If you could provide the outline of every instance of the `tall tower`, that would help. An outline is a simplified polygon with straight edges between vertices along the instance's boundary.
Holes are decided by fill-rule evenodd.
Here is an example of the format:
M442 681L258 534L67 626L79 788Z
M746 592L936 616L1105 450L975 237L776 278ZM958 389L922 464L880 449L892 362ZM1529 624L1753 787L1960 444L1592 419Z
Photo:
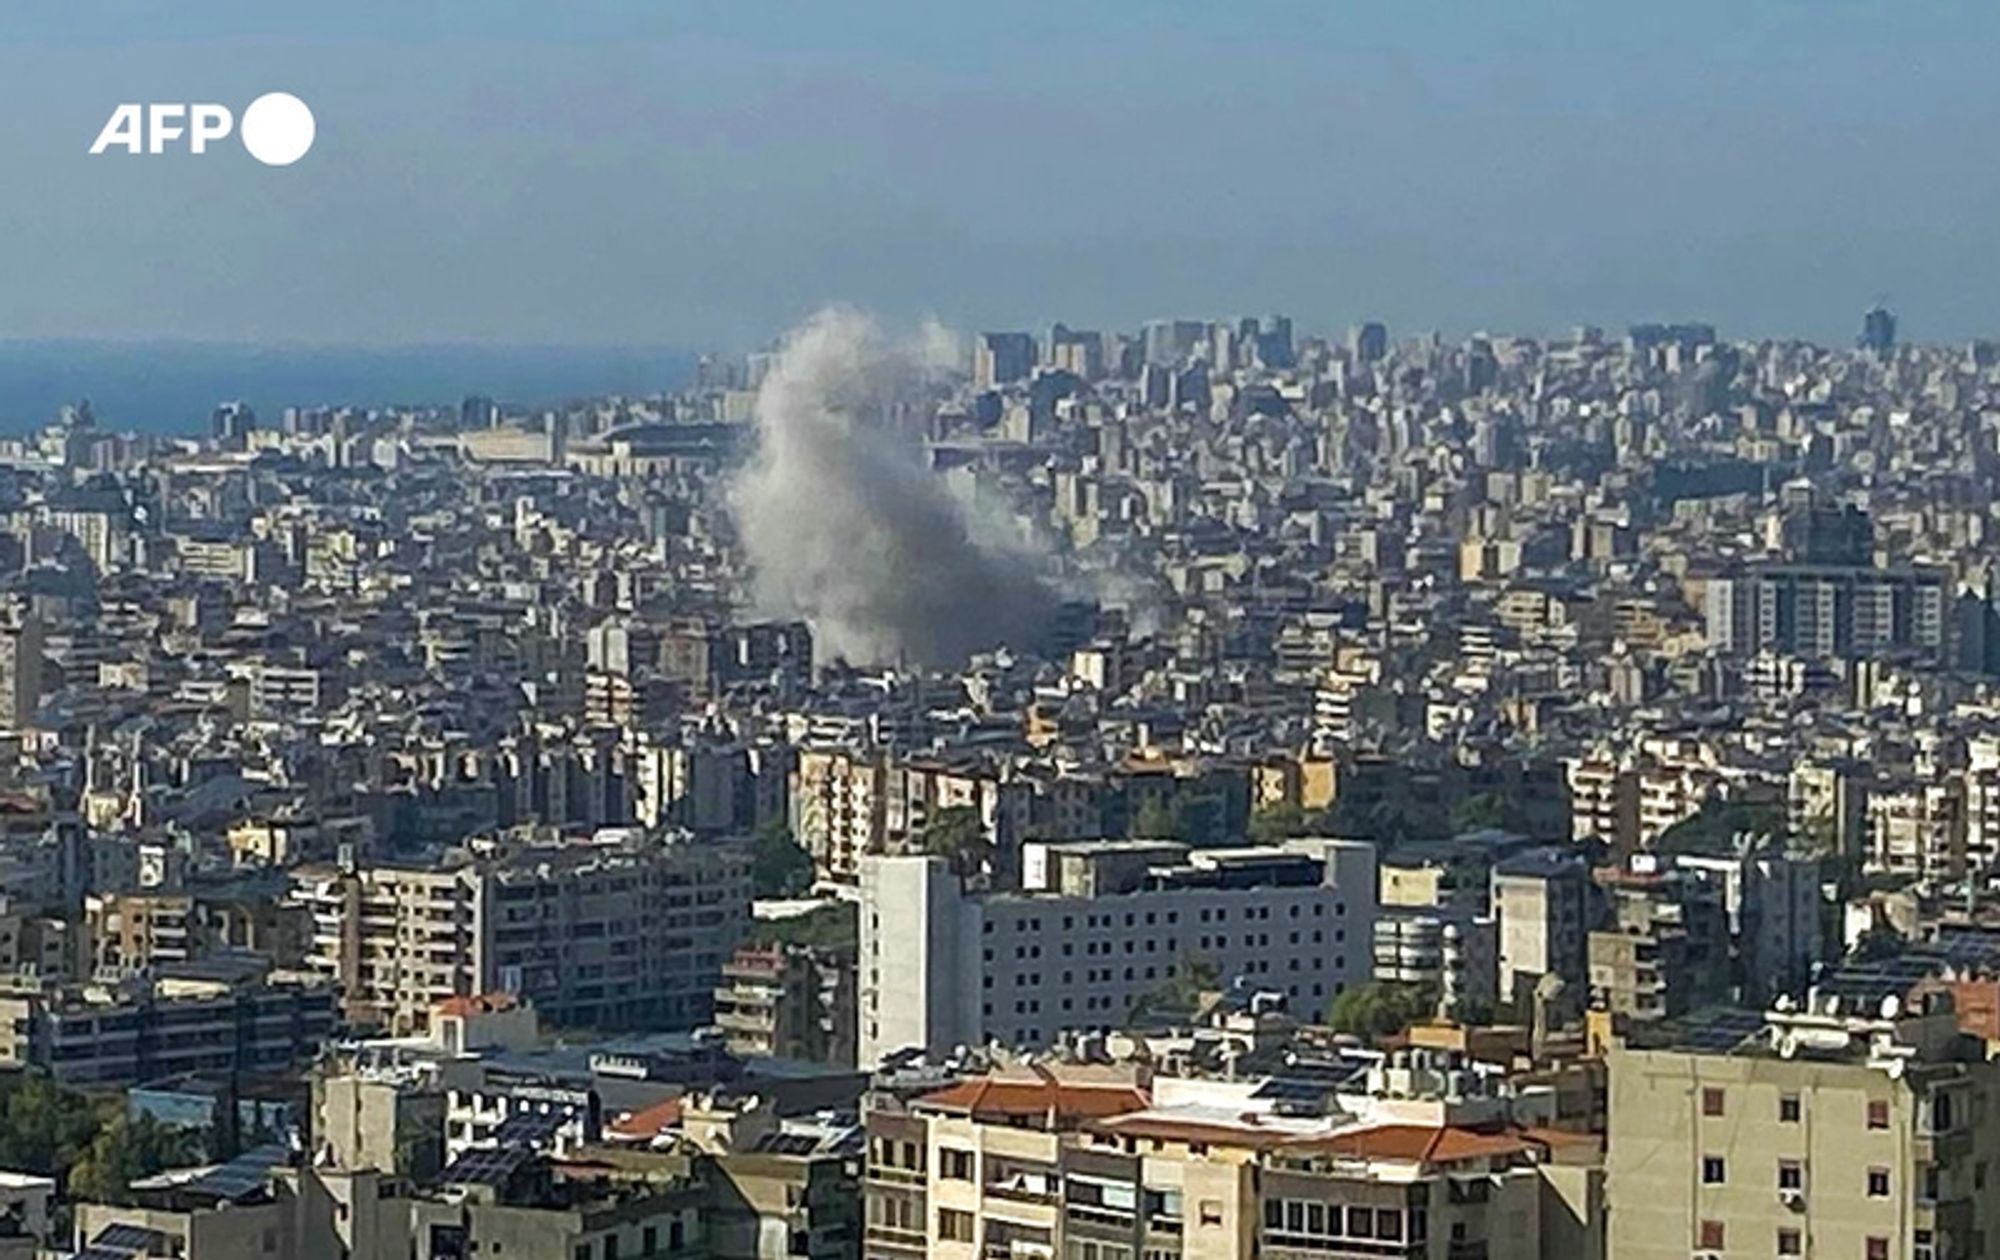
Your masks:
M32 613L26 613L15 623L0 630L0 717L8 729L17 731L31 726L42 697L43 675L43 646L40 622Z
M1865 312L1859 346L1878 355L1886 355L1894 349L1897 324L1896 316L1884 306L1878 303Z

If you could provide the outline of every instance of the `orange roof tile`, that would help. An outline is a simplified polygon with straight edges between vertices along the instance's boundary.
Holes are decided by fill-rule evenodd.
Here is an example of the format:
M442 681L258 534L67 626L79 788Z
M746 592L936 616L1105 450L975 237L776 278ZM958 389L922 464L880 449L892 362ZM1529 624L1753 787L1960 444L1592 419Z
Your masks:
M993 1117L1032 1117L1054 1115L1060 1121L1092 1120L1139 1110L1149 1105L1147 1095L1135 1087L1124 1085L1097 1085L1065 1084L1052 1081L996 1081L989 1077L965 1081L917 1099L917 1104L934 1109L961 1112L978 1119Z
M440 1000L434 1007L435 1012L442 1015L464 1017L513 1009L518 1004L515 995L505 992L493 992L466 996L454 996Z
M1530 1145L1519 1137L1507 1134L1484 1134L1461 1128L1400 1124L1391 1124L1336 1134L1295 1144L1297 1148L1318 1150L1356 1157L1433 1164L1506 1156L1527 1151Z
M682 1101L678 1096L620 1117L609 1126L610 1133L615 1137L633 1140L648 1140L679 1125L683 1109Z

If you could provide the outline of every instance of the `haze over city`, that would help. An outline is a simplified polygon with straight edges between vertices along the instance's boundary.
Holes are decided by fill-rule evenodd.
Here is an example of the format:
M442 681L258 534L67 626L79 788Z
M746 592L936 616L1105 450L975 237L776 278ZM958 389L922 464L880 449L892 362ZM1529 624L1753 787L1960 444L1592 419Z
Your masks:
M1880 297L1906 313L1909 337L1951 341L1997 331L1987 297L2000 283L1989 223L2000 175L1971 142L2000 123L1989 71L2000 11L1949 4L1221 4L622 3L281 6L208 0L170 5L108 2L12 7L0 47L0 159L29 176L0 209L0 338L176 338L246 343L755 346L828 301L849 301L902 324L933 314L961 328L1031 326L1056 318L1094 325L1221 310L1286 310L1314 327L1379 317L1399 328L1551 333L1577 324L1701 317L1734 334L1846 339L1854 310ZM319 143L299 166L85 155L114 104L130 100L245 100L274 86L301 94L320 117Z

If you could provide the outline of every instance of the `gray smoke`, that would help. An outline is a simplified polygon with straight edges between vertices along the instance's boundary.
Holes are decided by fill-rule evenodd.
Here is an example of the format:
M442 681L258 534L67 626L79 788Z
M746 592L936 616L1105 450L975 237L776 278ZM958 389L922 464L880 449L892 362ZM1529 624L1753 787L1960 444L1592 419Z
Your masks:
M895 342L858 311L834 309L821 312L788 335L755 400L758 449L732 485L733 508L752 572L754 596L767 613L801 617L812 626L820 652L859 663L908 662L949 667L996 645L1028 646L1058 602L1031 555L982 529L966 506L923 463L921 441L909 424L921 420L939 364L936 334L911 345Z

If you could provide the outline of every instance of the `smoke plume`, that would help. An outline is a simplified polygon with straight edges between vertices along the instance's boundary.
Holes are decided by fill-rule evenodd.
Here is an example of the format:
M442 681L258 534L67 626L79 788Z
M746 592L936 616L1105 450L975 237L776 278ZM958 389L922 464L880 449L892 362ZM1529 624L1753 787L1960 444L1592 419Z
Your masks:
M934 331L910 345L891 340L867 317L850 309L823 310L787 336L758 393L754 412L759 447L732 486L733 508L753 575L753 593L766 612L806 619L822 652L858 663L908 662L946 667L1001 644L1026 645L1041 630L1057 599L1030 555L981 529L973 514L923 462L920 437L908 425L923 418L946 339Z

